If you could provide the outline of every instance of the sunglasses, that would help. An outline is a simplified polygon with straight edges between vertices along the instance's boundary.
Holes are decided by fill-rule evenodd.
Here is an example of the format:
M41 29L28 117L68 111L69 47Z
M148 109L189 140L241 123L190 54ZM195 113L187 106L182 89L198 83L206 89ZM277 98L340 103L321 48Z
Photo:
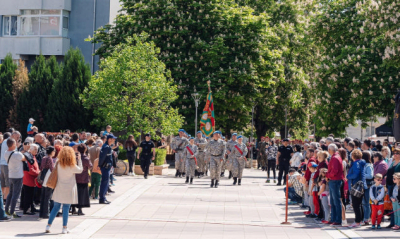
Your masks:
M396 153L393 154L395 155L400 155L399 151L398 153L397 151Z
M24 142L24 145L30 145L30 143L28 142Z

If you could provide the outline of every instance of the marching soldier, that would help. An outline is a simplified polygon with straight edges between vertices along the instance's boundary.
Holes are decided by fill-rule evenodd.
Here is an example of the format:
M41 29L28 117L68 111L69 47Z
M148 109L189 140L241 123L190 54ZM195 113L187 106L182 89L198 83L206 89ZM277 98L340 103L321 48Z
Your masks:
M226 150L228 157L224 165L225 165L225 168L228 169L229 173L229 179L233 178L232 177L232 170L233 158L233 154L230 153L232 152L234 147L237 143L237 133L233 133L232 136L231 140L228 141L226 145Z
M222 134L218 131L213 132L213 138L207 145L205 149L206 149L206 159L210 161L210 165L211 187L215 187L217 188L219 184L220 175L221 171L221 164L222 164L226 149L224 141L218 137Z
M186 179L185 184L189 183L189 177L190 179L190 184L194 183L193 182L193 177L195 176L195 172L197 165L197 159L196 159L198 152L198 148L194 143L194 139L192 136L189 140L189 145L186 146L183 152L183 155L186 160L185 165L186 163Z
M187 138L184 137L185 131L182 129L181 129L177 132L179 132L179 136L176 136L173 140L171 146L172 149L175 154L175 163L176 173L175 177L182 177L183 172L184 174L184 169L185 159L183 156L183 149L187 146L189 142L188 142Z
M244 138L240 135L237 139L237 143L234 145L230 155L232 155L233 160L233 164L232 171L234 181L232 185L236 185L237 182L240 186L243 173L243 171L245 167L246 160L246 156L248 151L247 146L242 142Z
M198 147L198 153L196 159L197 157L198 169L199 177L202 176L204 176L204 173L206 169L206 164L204 159L205 155L204 149L207 143L206 139L202 137L202 132L200 131L197 132L197 136L194 140L195 145Z

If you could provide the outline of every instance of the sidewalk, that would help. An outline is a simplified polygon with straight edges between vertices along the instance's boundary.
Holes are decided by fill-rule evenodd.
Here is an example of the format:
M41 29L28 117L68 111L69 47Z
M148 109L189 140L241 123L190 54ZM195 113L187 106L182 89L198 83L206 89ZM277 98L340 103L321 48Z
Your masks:
M145 181L142 176L128 177L118 177L114 189L117 193L107 198L113 202L109 205L99 205L97 201L92 201L91 208L84 209L85 217L71 216L69 220L70 235L61 235L62 219L56 218L50 234L43 234L47 220L38 221L36 216L25 216L10 222L0 223L0 238L26 237L31 238L90 238L185 238L228 239L245 238L260 239L264 238L273 239L304 239L311 238L315 239L336 238L398 238L400 233L387 230L377 231L372 231L366 228L354 230L343 228L321 227L312 220L304 217L301 209L297 206L289 206L289 220L293 225L285 226L279 224L284 221L285 212L283 187L265 183L265 173L259 170L245 169L242 186L233 186L231 179L223 178L218 189L209 187L209 177L194 180L193 186L184 184L185 178L173 178L174 170L170 168L170 174L166 176L154 176ZM348 217L355 218L352 214Z

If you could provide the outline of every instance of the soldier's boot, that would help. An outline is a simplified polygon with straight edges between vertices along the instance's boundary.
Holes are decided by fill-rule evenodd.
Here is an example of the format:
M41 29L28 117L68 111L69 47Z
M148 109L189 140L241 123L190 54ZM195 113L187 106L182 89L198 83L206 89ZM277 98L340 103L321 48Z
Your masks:
M208 169L205 173L206 176L208 176Z
M221 172L220 177L224 177L224 172Z
M182 176L182 173L180 171L178 175L181 179Z
M231 177L233 176L231 171L229 171L229 179L233 178Z
M185 176L187 174L184 172L183 171L182 176Z
M215 188L218 188L219 182L219 180L216 180L215 184Z
M193 184L193 177L191 177L190 180L190 184Z
M238 179L238 185L241 185L241 179Z
M175 178L176 176L177 178L179 174L179 170L176 170Z
M195 170L195 176L199 176L197 175L199 174L197 170Z
M214 179L211 179L211 185L210 186L211 188L214 187Z
M237 177L233 177L233 181L234 179L233 185L236 185L237 181Z
M189 182L189 176L187 176L186 179L185 184L188 184Z

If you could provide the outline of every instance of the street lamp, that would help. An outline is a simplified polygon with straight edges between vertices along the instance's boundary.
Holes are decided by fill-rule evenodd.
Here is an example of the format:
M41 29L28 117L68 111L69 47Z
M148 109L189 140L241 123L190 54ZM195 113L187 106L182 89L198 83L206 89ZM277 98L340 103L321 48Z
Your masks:
M191 95L195 102L196 113L195 114L195 134L193 135L196 135L197 131L197 122L198 114L197 110L198 112L198 107L201 96L198 92L197 94L196 91L196 89L194 89L195 91L195 93L192 93Z
M251 131L251 138L253 141L253 133L254 117L254 110L257 104L256 102L252 107L252 116ZM251 163L252 163L253 157L253 147L251 147L251 156L250 154L251 159ZM250 142L251 144L251 141Z

